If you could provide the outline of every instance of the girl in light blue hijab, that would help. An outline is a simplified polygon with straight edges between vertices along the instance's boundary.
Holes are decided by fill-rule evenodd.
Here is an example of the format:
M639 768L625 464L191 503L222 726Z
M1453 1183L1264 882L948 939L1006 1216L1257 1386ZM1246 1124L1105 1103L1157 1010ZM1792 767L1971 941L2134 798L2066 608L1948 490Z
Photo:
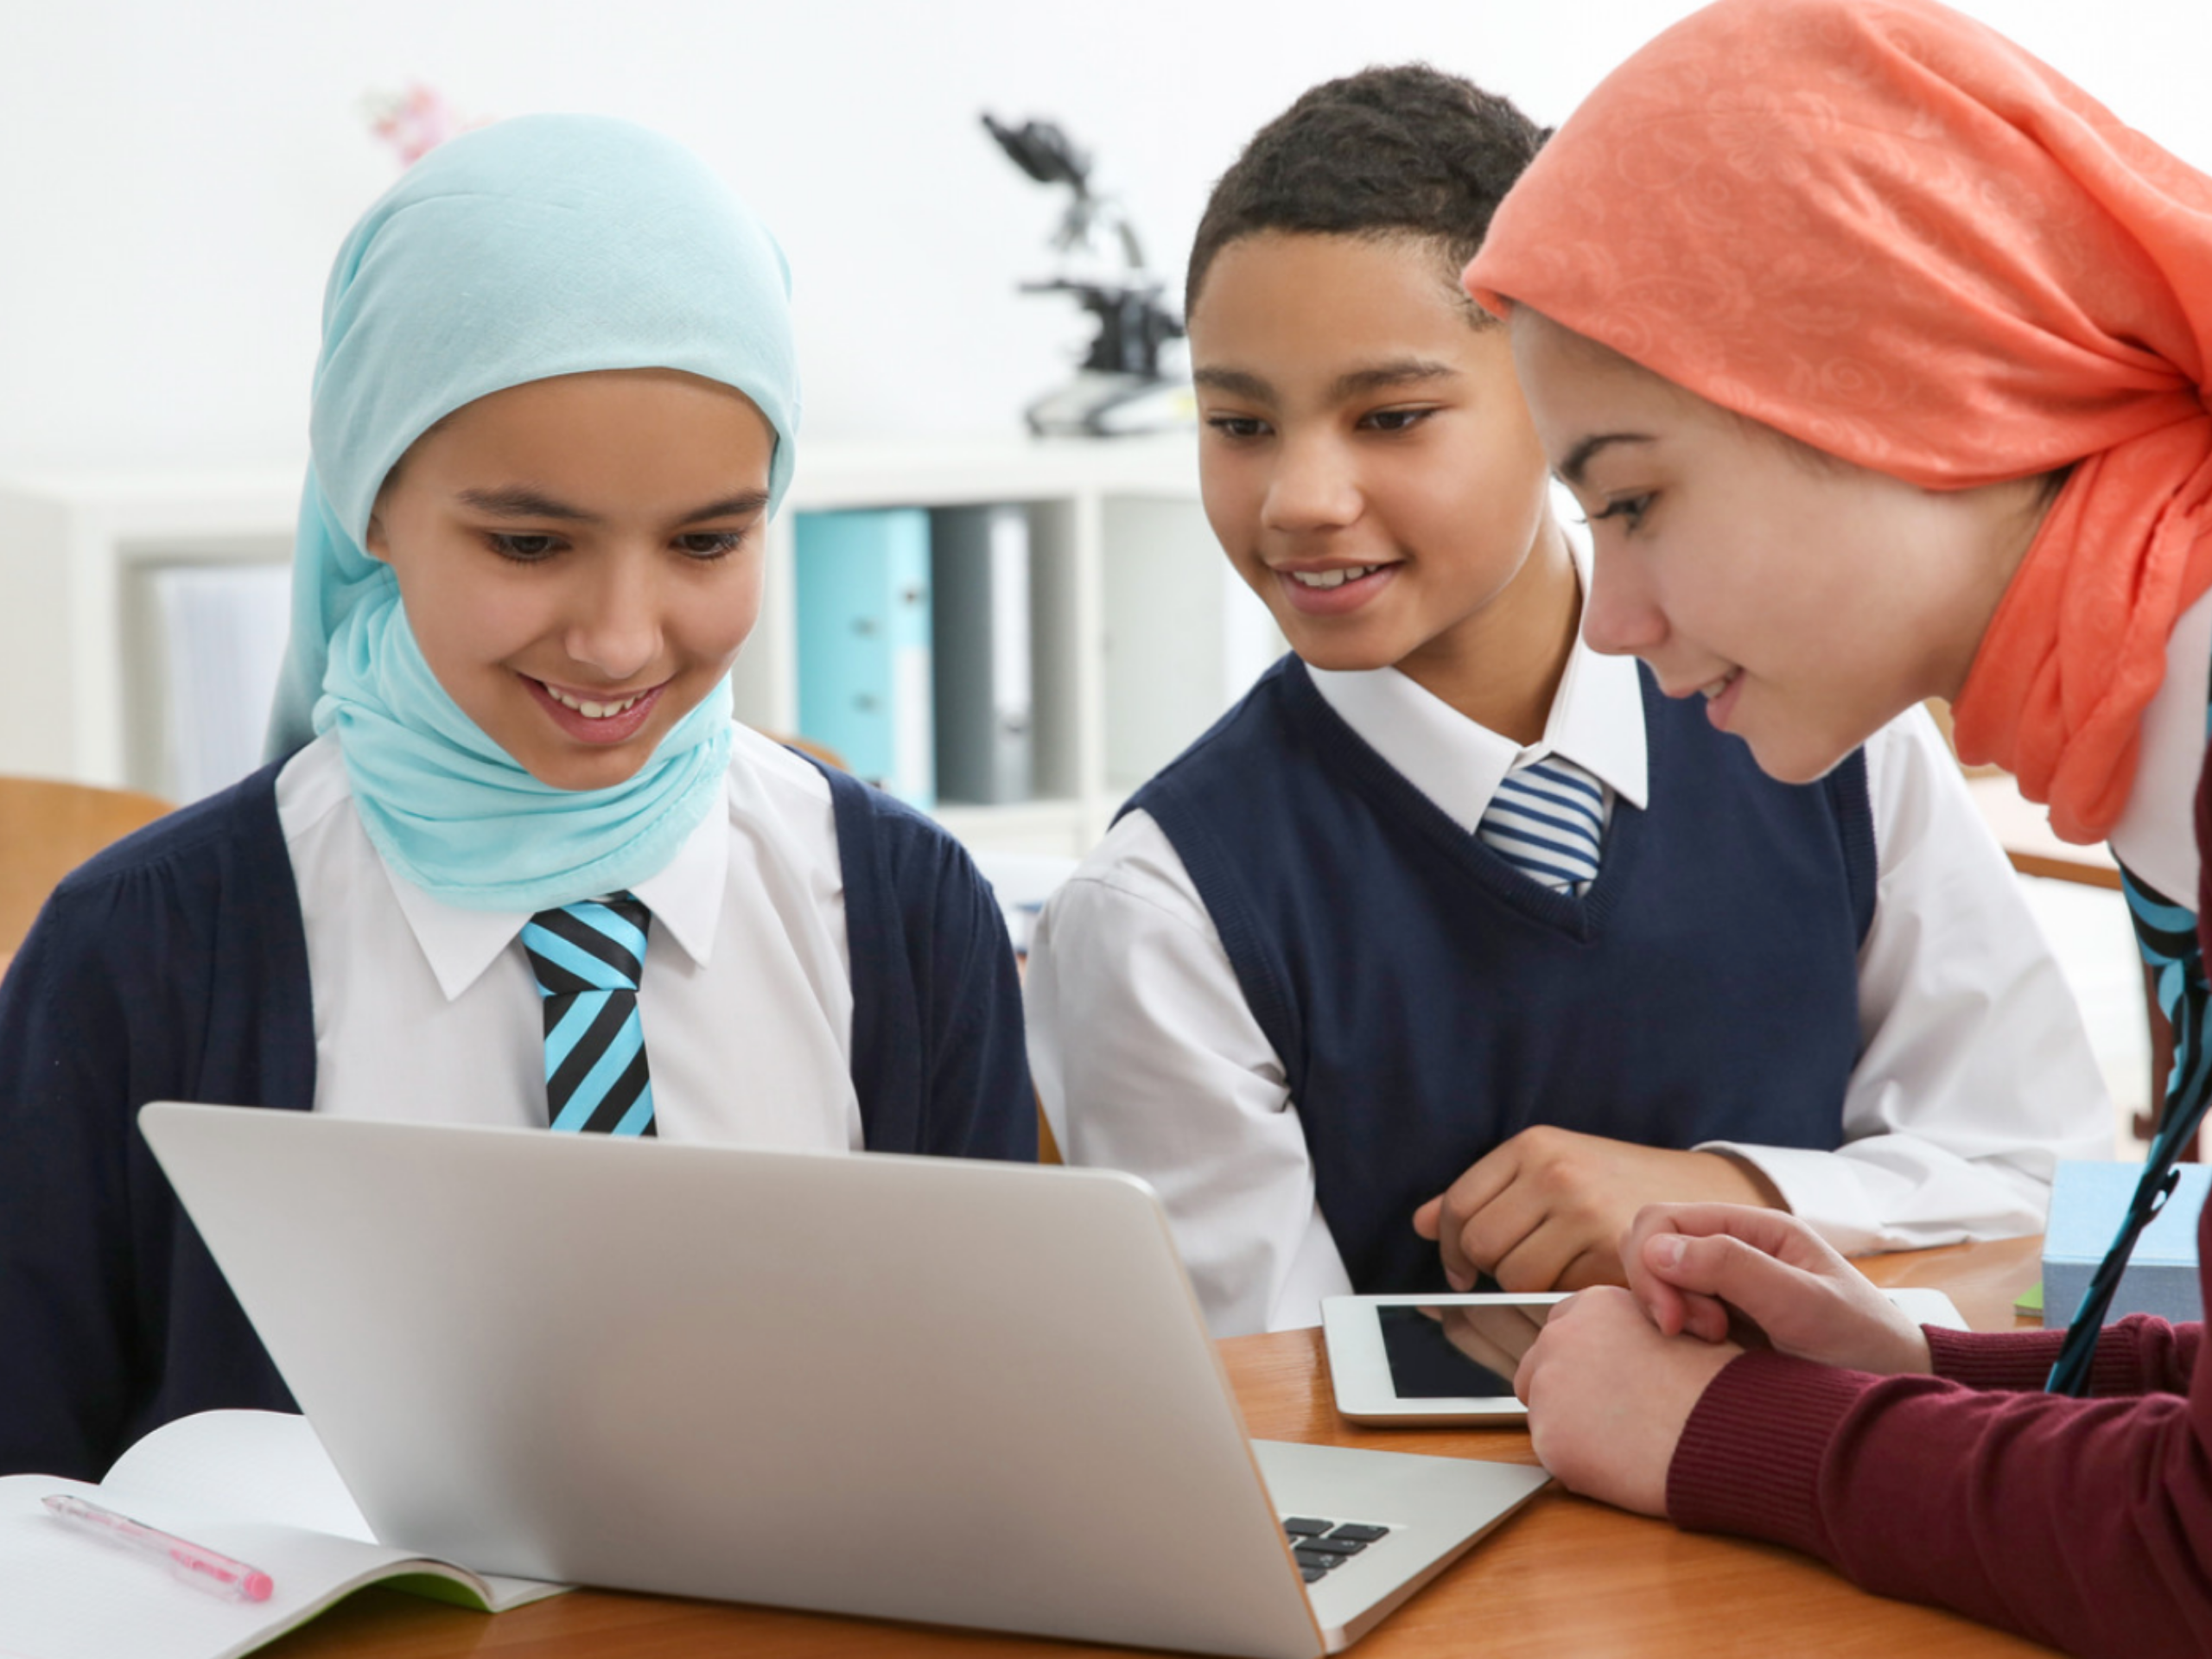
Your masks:
M1036 1131L1013 961L996 905L962 850L929 820L733 722L727 675L759 612L766 527L791 478L799 401L784 261L772 238L699 160L664 137L617 120L543 115L504 122L434 150L368 212L343 246L327 287L295 569L293 632L262 772L108 849L58 887L0 987L0 1469L96 1477L131 1440L175 1414L225 1405L290 1408L290 1398L135 1130L147 1099L806 1148L1033 1158Z
M409 626L392 569L365 548L376 496L410 447L437 423L486 395L560 375L654 367L682 371L741 391L773 430L768 513L790 480L800 399L784 258L773 240L697 158L660 136L620 121L533 116L466 135L429 154L363 218L342 248L328 282L310 426L313 453L295 553L293 632L272 719L268 753L281 759L320 733L341 732L346 771L370 837L388 864L430 893L464 906L533 910L631 884L658 867L709 806L728 747L728 689L719 687L668 731L644 768L616 785L578 793L537 779L465 715L428 670Z

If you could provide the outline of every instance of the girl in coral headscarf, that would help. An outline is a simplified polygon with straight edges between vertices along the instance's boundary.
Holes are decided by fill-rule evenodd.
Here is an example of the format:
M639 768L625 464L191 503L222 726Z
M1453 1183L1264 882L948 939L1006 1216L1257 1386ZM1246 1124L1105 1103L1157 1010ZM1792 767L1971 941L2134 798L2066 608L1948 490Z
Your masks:
M2203 400L2212 313L2212 181L2166 155L2004 38L1927 0L1724 0L1664 34L1613 74L1554 138L1501 209L1466 280L1477 299L1512 319L1517 361L1548 454L1592 521L1596 565L1585 629L1598 649L1637 653L1782 779L1816 778L1891 716L1929 695L1954 699L1961 753L2010 768L2069 839L2111 842L2180 1039L2181 1064L2136 1216L2149 1212L2207 1095L2201 949L2212 794L2202 788L2212 647L2212 424ZM1694 1527L1770 1538L1821 1555L1873 1590L1948 1605L2078 1651L2212 1652L2212 1357L2198 1367L2202 1327L2132 1318L2095 1336L2102 1308L2085 1307L2075 1331L1974 1336L1913 1327L1802 1227L1775 1211L1685 1205L1644 1211L1623 1245L1632 1289L1584 1292L1551 1324L1519 1374L1539 1456L1573 1488ZM1728 1341L1732 1310L1764 1332L1758 1352Z

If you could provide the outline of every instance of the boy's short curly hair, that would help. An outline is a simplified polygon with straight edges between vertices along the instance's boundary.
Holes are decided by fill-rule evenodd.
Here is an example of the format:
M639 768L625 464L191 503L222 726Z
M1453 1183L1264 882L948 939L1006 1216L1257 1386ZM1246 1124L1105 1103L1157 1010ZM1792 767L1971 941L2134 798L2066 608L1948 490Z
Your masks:
M1455 275L1478 251L1497 207L1548 135L1508 100L1423 63L1369 69L1313 86L1255 135L1212 190L1194 240L1185 276L1185 315L1193 308L1209 268L1224 248L1238 238L1267 232L1359 236L1404 235L1433 241Z

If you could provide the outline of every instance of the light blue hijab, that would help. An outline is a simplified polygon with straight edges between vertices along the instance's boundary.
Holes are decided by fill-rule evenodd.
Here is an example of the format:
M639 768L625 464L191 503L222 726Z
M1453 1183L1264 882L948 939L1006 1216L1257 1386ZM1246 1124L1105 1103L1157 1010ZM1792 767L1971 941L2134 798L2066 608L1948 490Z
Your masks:
M742 391L775 429L770 512L789 483L800 404L784 257L772 237L701 161L674 142L635 124L599 117L522 117L451 139L414 166L363 218L342 246L327 284L312 405L310 463L296 543L290 638L267 742L271 759L337 731L357 807L370 839L393 870L441 899L473 909L535 911L628 887L658 871L720 798L730 738L726 683L675 726L636 777L605 790L563 791L540 783L505 753L444 693L419 652L390 568L365 551L365 526L382 482L416 437L443 416L492 392L542 378L589 371L658 367L685 371Z

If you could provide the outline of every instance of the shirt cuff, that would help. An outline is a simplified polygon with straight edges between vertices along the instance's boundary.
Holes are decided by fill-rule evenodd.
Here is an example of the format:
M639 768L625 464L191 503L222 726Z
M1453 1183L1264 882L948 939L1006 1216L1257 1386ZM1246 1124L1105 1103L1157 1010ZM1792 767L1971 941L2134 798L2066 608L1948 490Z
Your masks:
M1791 1213L1804 1221L1840 1252L1848 1255L1869 1253L1882 1248L1878 1220L1870 1214L1867 1193L1847 1160L1834 1153L1805 1148L1761 1146L1713 1141L1695 1146L1692 1150L1727 1154L1754 1166L1775 1185Z

